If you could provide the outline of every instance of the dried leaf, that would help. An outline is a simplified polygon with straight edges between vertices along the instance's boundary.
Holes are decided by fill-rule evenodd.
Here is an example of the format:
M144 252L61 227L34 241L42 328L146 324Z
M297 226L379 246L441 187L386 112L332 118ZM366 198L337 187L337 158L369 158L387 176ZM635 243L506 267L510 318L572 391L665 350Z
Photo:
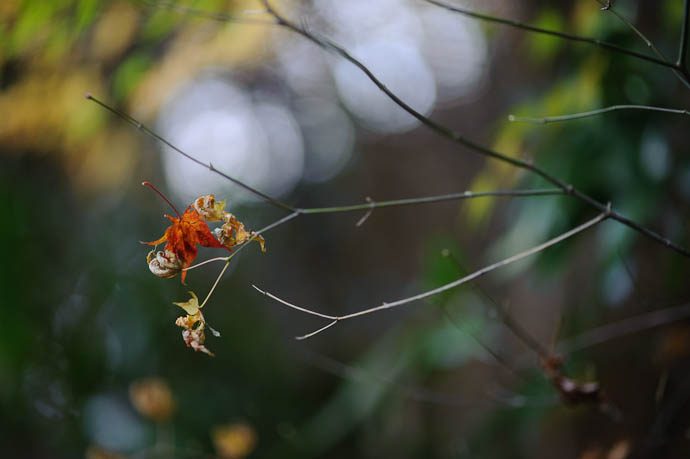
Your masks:
M199 311L199 303L198 299L196 295L193 291L189 291L191 298L186 302L174 302L172 303L182 308L187 312L188 316L195 316Z
M244 224L240 221L231 213L225 212L222 219L224 223L221 227L216 229L215 232L216 236L223 245L229 249L243 243L249 239L254 239L260 244L262 252L266 251L264 238L260 235L256 237L254 232L246 230Z
M165 215L173 224L166 229L164 234L160 239L150 242L143 242L143 244L150 245L157 245L167 241L164 251L173 253L181 263L182 268L190 267L197 255L197 245L215 248L230 248L221 244L213 235L207 225L196 210L189 206L185 211L181 218L177 218ZM185 284L186 271L182 271L181 282Z
M211 222L221 221L223 216L226 202L224 201L216 202L213 194L198 197L193 204L194 208L201 216L204 220Z
M182 332L183 339L187 347L191 347L193 350L203 352L211 356L215 355L204 346L205 339L205 335L204 331L205 327L205 321L201 311L197 311L196 314L190 315L183 317L178 317L175 323L184 329Z

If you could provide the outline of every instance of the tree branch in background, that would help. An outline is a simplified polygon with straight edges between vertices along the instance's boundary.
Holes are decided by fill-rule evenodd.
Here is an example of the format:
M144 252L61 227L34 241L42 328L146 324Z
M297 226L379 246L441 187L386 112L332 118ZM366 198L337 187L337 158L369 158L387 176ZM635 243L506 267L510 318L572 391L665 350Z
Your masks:
M567 354L595 346L625 336L685 319L690 318L690 304L683 304L683 305L666 308L642 314L587 330L570 338L565 339L560 341L557 347L559 351Z
M563 32L544 29L519 22L514 20L506 19L478 13L462 8L458 7L436 0L423 0L426 2L450 11L480 20L490 22L497 23L525 30L530 32L548 35L575 42L586 43L616 52L628 55L634 57L666 67L675 68L674 64L661 56L657 58L626 49L620 46L597 39L568 34ZM596 0L603 5L606 4L600 0Z
M659 58L667 62L670 62L662 52L633 24L616 10L611 4L611 0L594 0L602 6L601 10L610 12L635 33ZM675 63L673 66L673 71L676 76L686 88L690 89L690 73L679 63ZM681 36L686 33L682 30Z
M676 65L682 69L687 75L687 52L688 40L690 32L690 0L684 0L684 8L683 19L681 27L681 33L678 56Z
M537 118L516 116L511 113L508 117L509 121L514 122L522 122L538 124L545 124L582 118L593 116L609 112L623 110L634 110L653 111L686 115L690 115L690 111L685 109L674 109L642 105L614 105L609 107L588 111L566 115L552 116Z
M317 36L287 20L273 9L268 0L262 0L267 10L276 20L276 24L301 35L324 49L332 51L349 61L362 71L379 89L401 108L417 119L425 126L439 135L462 145L479 154L505 162L518 168L528 170L544 179L598 211L605 212L612 218L686 257L690 258L690 252L684 248L664 237L638 224L610 208L610 204L605 204L576 189L573 185L565 183L531 162L511 157L474 142L470 140L458 132L438 123L423 115L404 102L373 74L370 69L341 46L326 38Z

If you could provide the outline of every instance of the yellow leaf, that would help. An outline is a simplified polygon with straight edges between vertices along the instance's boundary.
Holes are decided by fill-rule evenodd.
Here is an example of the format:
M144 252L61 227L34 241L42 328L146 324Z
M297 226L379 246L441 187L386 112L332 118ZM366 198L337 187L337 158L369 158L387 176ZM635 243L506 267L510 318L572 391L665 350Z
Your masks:
M189 301L185 302L174 302L172 303L182 308L186 311L188 315L195 316L199 311L199 303L197 297L193 291L189 291L191 297Z

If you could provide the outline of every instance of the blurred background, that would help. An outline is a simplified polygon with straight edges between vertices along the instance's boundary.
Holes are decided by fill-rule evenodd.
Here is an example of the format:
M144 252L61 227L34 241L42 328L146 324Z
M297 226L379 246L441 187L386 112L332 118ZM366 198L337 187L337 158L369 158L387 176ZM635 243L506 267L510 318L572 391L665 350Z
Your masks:
M539 243L593 217L593 211L570 197L484 199L375 210L362 226L355 226L365 212L303 216L266 234L267 254L252 246L237 256L205 309L206 320L223 335L206 339L215 359L186 348L174 321L183 311L171 303L207 293L221 267L214 263L188 273L187 284L156 278L147 270L145 241L158 239L168 225L166 204L139 183L150 180L182 210L197 196L213 193L250 229L258 229L285 215L156 142L83 97L87 92L129 113L187 152L295 207L320 207L457 192L547 186L544 182L437 137L383 96L355 67L292 32L270 25L259 1L190 0L171 3L84 0L0 1L0 229L3 251L0 266L0 449L3 457L41 458L182 457L553 457L564 458L685 457L690 453L690 342L688 260L612 221L478 281L480 289L469 285L422 302L344 322L305 342L293 338L325 325L325 321L290 310L253 290L252 283L292 302L329 314L344 314L428 290ZM626 111L547 125L510 122L507 115L535 117L566 114L618 104L641 104L688 109L690 94L669 69L595 47L472 20L419 0L281 0L275 7L302 27L344 45L413 108L502 153L532 159L547 170L687 248L689 238L690 168L687 115ZM643 53L649 50L630 28L593 0L504 2L454 1L454 5L555 30L606 40ZM563 372L575 382L599 382L611 410L593 404L566 405L539 365L536 354L501 322L495 305L502 305L537 342L568 357ZM684 2L620 0L613 7L646 34L662 52L675 61ZM232 15L238 22L214 21L170 5ZM201 248L198 261L222 255L222 251Z

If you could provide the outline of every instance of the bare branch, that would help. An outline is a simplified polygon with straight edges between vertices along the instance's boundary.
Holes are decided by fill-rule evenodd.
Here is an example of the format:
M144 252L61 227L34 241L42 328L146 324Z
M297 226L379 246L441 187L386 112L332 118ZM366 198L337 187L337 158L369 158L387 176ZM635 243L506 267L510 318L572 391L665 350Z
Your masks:
M672 307L638 315L612 323L588 330L573 337L561 341L557 346L560 351L567 354L604 343L617 338L678 321L686 319L690 316L690 303L678 306Z
M484 21L502 24L535 33L544 34L575 42L586 43L606 49L631 56L666 67L674 68L676 66L664 58L657 58L626 49L617 45L596 39L578 36L562 32L544 29L526 24L517 21L474 12L463 8L458 7L436 0L423 0L426 2L456 13ZM602 0L596 0L598 1L603 4Z
M131 116L111 106L87 93L85 97L114 114L154 139L162 143L193 162L204 167L237 185L268 203L276 207L286 210L291 211L295 210L292 206L277 200L231 176L217 169L210 163L207 164L182 150L147 127Z
M507 190L501 190L481 192L476 192L468 191L428 197L403 199L377 202L373 201L363 204L318 208L298 209L301 214L335 213L377 209L378 208L415 205L448 201L487 197L527 197L557 195L564 195L564 190L557 188L549 188L547 189Z
M690 32L690 0L684 0L684 10L679 49L677 61L677 66L687 75L687 53L688 40Z
M538 118L524 117L516 116L512 114L508 116L509 121L514 122L522 122L540 124L545 124L582 118L593 116L613 111L624 110L634 110L653 111L678 114L690 115L690 111L683 109L674 109L642 105L614 105L609 107L588 111L566 115L550 116Z
M332 323L300 338L303 339L314 336L341 321L370 314L376 312L397 307L432 296L451 289L478 278L490 272L544 250L599 223L609 217L610 213L602 213L593 219L546 242L532 248L490 265L461 278L437 288L409 297L392 302L369 308L354 313L338 316L332 316L323 314L310 309L295 305L255 286L254 288L268 297L289 307L305 313L330 319Z
M665 55L633 24L616 10L613 7L610 0L605 1L603 0L595 0L602 6L601 10L610 12L635 33L659 58L667 62L669 62ZM673 71L677 78L690 90L690 75L679 63L675 63Z
M336 321L340 319L339 317L324 314L301 307L288 302L268 292L263 290L256 286L257 285L252 284L252 287L264 295L284 305L299 311L316 316Z

